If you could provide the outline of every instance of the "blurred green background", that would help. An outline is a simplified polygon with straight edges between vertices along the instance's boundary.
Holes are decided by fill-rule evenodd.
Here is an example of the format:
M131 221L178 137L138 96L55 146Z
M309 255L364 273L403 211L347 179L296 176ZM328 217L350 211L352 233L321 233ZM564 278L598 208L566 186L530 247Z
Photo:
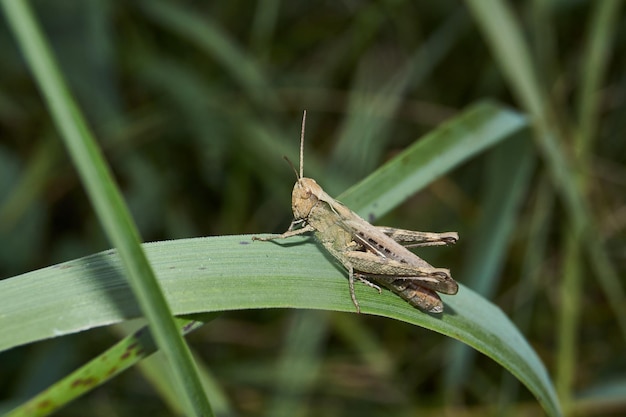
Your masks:
M329 194L338 195L425 134L479 100L493 98L522 112L529 110L519 89L513 89L489 46L494 41L465 3L455 1L231 2L33 1L33 7L65 75L117 178L144 241L231 234L283 232L291 222L290 195L295 176L281 156L297 161L302 109L308 109L304 174L317 179ZM572 226L543 154L528 140L522 145L502 144L468 162L375 223L423 231L458 231L462 239L453 251L445 250L445 264L456 279L484 294L514 320L545 363L570 415L620 415L626 411L626 360L623 336L587 257L573 248ZM229 312L187 338L226 394L232 415L542 415L533 397L489 359L476 355L465 359L458 345L436 333L383 318L319 312L330 325L316 329L314 317L297 311ZM626 183L624 15L617 2L535 1L509 4L530 48L532 64L564 156L571 160L605 255L620 278L626 269ZM5 19L0 27L0 279L110 248ZM22 347L0 354L0 400L34 394L109 347L118 338L106 328ZM58 415L172 415L160 394L134 368L63 409ZM274 382L301 328L308 330L302 349L317 360L300 371L311 384L295 401ZM513 199L499 180L514 173L522 176ZM523 175L511 168L523 156L532 161ZM588 69L595 50L605 64L593 73ZM464 281L464 276L489 275L489 281ZM439 265L436 251L425 251L425 257ZM476 253L491 263L476 265ZM368 360L354 353L367 348ZM497 242L484 242L485 235L497 237Z

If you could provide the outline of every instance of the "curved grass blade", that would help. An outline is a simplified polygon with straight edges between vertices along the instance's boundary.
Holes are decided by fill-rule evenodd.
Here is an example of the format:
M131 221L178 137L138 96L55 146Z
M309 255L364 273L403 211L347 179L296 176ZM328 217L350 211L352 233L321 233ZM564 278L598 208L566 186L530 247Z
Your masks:
M251 236L224 236L149 243L144 246L174 313L180 315L202 312L265 308L306 308L354 312L343 272L312 243L306 243L308 239L294 238L287 246L251 243ZM0 300L4 313L0 318L0 325L5 331L0 334L0 349L4 350L21 344L139 317L139 310L122 275L121 262L115 251L108 251L29 273L0 282ZM397 319L427 328L462 341L492 358L510 371L534 393L550 415L559 415L557 400L544 367L523 337L497 307L462 285L457 296L445 297L446 313L440 318L421 313L387 291L380 294L368 287L358 286L357 292L363 312Z
M305 239L295 238L283 245L251 243L250 236L226 236L152 243L144 246L174 313L178 315L202 312L265 308L305 308L354 312L343 270ZM102 253L32 272L0 282L0 301L6 313L0 317L0 326L7 330L0 335L0 350L39 340L118 322L140 316L139 310L122 275L122 266L115 250ZM387 291L380 294L368 287L358 286L357 291L363 312L393 318L424 327L460 340L492 358L509 370L533 392L550 415L560 415L558 403L545 369L536 355L514 326L498 308L463 286L455 297L444 297L447 312L438 318L422 313ZM483 104L471 110L481 117L461 117L461 126L449 122L443 128L443 139L438 142L436 132L425 139L426 145L412 147L412 152L402 154L366 180L376 184L387 184L383 177L408 172L415 180L406 183L408 196L428 182L424 178L435 178L475 153L505 138L522 127L522 117L493 105ZM425 146L439 161L435 175L426 172L434 165L426 163L424 167L406 170L405 161L424 162L418 157ZM387 188L379 186L369 193L373 199L386 195ZM364 200L352 206L361 212L370 202ZM402 201L402 196L396 190L395 201Z
M472 157L527 127L528 123L523 115L506 109L491 102L481 102L469 108L457 117L443 124L431 133L426 135L376 171L377 175L371 175L336 198L365 218L371 220L382 216L401 203L423 187Z

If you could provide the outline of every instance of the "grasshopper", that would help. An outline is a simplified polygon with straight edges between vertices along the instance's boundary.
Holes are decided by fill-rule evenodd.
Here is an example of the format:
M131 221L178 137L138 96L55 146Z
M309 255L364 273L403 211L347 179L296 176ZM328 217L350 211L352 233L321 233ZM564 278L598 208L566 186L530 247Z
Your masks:
M407 249L407 247L450 245L459 240L456 232L437 233L421 232L385 227L373 226L341 203L330 196L312 179L303 176L304 135L306 116L306 110L303 116L301 133L299 174L292 193L292 207L294 219L286 232L282 234L268 237L253 237L252 240L267 241L281 239L312 232L325 249L347 269L349 276L349 288L352 301L358 314L361 310L354 291L355 279L381 292L380 285L392 291L413 306L430 313L441 313L444 305L436 292L453 295L458 292L458 284L452 278L448 269L436 268Z

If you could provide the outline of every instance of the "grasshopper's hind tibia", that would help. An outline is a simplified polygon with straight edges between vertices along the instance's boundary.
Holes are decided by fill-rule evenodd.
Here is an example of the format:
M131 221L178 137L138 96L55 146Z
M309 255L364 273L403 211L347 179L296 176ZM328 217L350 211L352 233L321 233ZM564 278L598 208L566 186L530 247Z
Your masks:
M348 265L349 281L349 285L350 295L354 306L355 306L357 314L361 313L360 312L360 306L356 297L354 286L354 280L355 278L364 284L368 286L377 290L379 294L383 293L381 287L373 283L366 278L363 274L359 273L355 273L352 266Z

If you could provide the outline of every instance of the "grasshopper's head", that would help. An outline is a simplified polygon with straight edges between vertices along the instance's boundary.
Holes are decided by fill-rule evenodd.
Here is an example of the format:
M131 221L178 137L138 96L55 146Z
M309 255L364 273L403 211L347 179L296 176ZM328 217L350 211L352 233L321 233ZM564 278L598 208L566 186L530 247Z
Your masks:
M323 192L322 188L316 183L316 181L310 178L300 178L295 184L292 193L292 208L295 220L307 219L314 206L318 203L319 197Z
M300 162L299 173L288 159L287 160L295 171L297 177L297 181L294 186L292 193L292 208L295 220L308 219L309 215L320 199L324 199L325 194L322 188L317 184L315 180L303 176L304 142L304 136L306 116L306 109L303 114L300 147Z

